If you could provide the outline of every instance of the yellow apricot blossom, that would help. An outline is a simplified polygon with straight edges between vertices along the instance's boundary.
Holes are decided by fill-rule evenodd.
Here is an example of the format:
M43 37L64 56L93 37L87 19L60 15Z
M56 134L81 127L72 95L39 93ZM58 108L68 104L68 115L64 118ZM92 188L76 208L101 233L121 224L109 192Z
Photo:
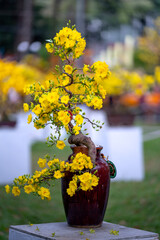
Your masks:
M28 117L27 121L28 119L27 123L30 124L32 120L32 114L29 114Z
M56 170L58 171L55 171L54 176L57 180L58 179L62 177L62 172L61 174L60 170Z
M53 43L46 43L45 48L46 46L47 51L50 53L52 53L54 49L53 47Z
M23 106L24 111L27 112L29 111L29 105L26 103L24 103Z
M39 191L38 192L39 196L40 195L43 201L46 197L47 200L51 200L50 192L49 189L45 188L46 187L41 187Z
M39 104L38 104L33 108L32 112L36 114L37 116L40 115L40 114L42 110Z
M44 168L46 165L46 159L39 158L38 162L37 162L40 168Z
M72 74L73 70L72 66L70 65L65 65L64 69L66 73L71 74Z
M20 191L19 187L15 186L13 186L12 190L12 194L15 196L19 196L21 191Z
M78 113L75 117L75 120L77 125L81 125L83 122L83 117L79 114Z
M61 101L62 103L67 104L68 104L69 100L70 99L68 95L66 96L62 96Z
M56 147L62 150L63 150L64 146L65 148L65 143L64 142L59 140L58 142L57 140L57 144Z
M10 193L10 186L8 185L6 185L5 188L7 194Z
M31 184L29 185L24 186L24 189L27 194L30 194L31 192L35 192L35 189Z

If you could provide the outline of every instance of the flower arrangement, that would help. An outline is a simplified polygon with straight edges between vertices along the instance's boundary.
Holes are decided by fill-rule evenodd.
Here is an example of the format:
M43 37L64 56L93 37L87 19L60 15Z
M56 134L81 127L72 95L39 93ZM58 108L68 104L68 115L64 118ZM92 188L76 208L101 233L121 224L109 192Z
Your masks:
M81 152L71 157L71 162L62 161L54 156L54 158L47 156L44 158L39 158L38 163L39 167L43 170L34 172L33 176L25 175L16 178L12 187L8 185L5 186L7 194L11 191L15 196L19 196L22 188L28 194L32 193L37 195L44 199L51 199L49 187L52 186L52 180L63 178L66 172L68 171L73 173L73 177L69 184L67 191L68 195L72 197L76 191L81 190L86 191L91 190L98 185L98 177L96 176L96 172L91 172L95 165L96 151L95 145L86 132L87 128L82 131L82 127L88 122L98 131L102 128L103 123L87 118L80 107L81 104L84 104L95 109L101 109L106 95L106 91L104 88L105 82L109 81L110 73L107 63L99 61L90 66L85 64L82 69L81 69L76 66L76 59L82 56L86 45L86 41L76 29L75 26L70 26L69 22L66 27L59 31L53 39L48 40L46 47L47 51L60 57L62 61L62 66L56 66L53 74L49 75L48 79L42 84L33 84L25 88L25 93L31 95L34 101L29 104L24 102L24 112L30 111L33 112L28 115L28 123L33 122L36 129L45 128L46 125L50 124L55 133L50 135L47 140L48 144L52 146L55 144L57 148L63 150L65 146L65 139L62 139L61 130L65 128L68 138L68 143L78 146L85 145L88 149L88 156Z
M153 91L159 84L159 67L157 67L156 66L154 75L150 75L133 71L130 72L126 70L120 69L113 70L110 79L110 81L106 82L104 88L107 89L108 95L105 100L105 106L109 108L112 112L117 113L122 112L134 113L135 109L140 106L141 102L141 99L149 93Z

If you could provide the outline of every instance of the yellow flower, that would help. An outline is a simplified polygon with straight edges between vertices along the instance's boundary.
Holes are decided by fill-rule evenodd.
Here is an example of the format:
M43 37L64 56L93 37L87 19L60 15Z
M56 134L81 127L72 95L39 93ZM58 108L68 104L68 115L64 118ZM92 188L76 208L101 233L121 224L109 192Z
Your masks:
M69 123L71 119L70 118L69 113L65 111L59 111L58 114L58 118L63 124L65 126Z
M94 106L94 109L101 109L102 107L103 102L102 99L101 99L96 96L92 99L91 104L92 105Z
M28 119L27 123L30 124L32 120L32 114L29 114L28 117L27 121Z
M58 170L56 172L55 170L54 176L57 180L58 179L62 177L62 173Z
M38 162L37 162L40 168L44 168L46 164L46 159L39 158Z
M23 187L25 188L24 189L27 194L31 194L30 193L35 191L35 188L31 185L27 185Z
M74 179L73 180L69 182L69 188L67 190L68 195L72 197L75 193L75 192L77 189L77 179L76 178Z
M8 185L6 185L5 188L7 194L10 193L10 186Z
M97 186L98 184L99 179L98 178L97 176L93 175L92 178L92 186Z
M46 46L47 51L50 53L52 53L54 49L54 47L53 43L46 43L45 48Z
M81 125L83 122L83 118L79 113L77 116L76 114L75 120L77 125Z
M81 130L81 127L80 127L76 125L73 127L73 131L75 135L78 135L80 130Z
M50 193L49 189L42 187L41 187L39 191L38 190L38 194L42 197L41 198L43 201L45 197L46 198L49 200L51 199L50 194Z
M48 93L47 98L47 100L51 103L57 104L59 99L59 96L57 92L55 91L51 91L53 92Z
M57 143L56 147L62 150L63 150L64 146L65 148L65 143L62 141L58 140Z
M38 179L41 175L41 172L36 170L33 176L34 179Z
M90 65L84 65L83 70L84 74L85 74L89 71L89 67L88 66Z
M32 179L28 179L28 184L33 184L34 182L35 181L31 178Z
M14 186L12 190L12 194L15 196L19 196L20 194L20 189L16 186Z
M40 115L42 109L41 108L39 104L38 104L33 108L32 112L36 114L36 115Z
M61 102L65 104L68 104L69 98L68 94L67 96L63 96L61 99Z
M24 103L23 106L24 111L27 112L29 111L29 105L26 103Z
M73 69L72 66L68 65L65 65L64 69L66 73L71 74L72 74Z

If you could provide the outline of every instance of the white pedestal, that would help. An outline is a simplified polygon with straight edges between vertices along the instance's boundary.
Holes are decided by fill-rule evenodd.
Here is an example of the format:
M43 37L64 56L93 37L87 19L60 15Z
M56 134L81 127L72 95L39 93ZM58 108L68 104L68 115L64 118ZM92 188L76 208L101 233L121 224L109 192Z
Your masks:
M139 127L111 127L109 128L108 129L107 135L108 141L107 139L108 146L107 146L109 158L115 165L117 169L117 175L115 179L115 180L134 181L140 181L144 179L144 171L143 150L142 133L142 129Z
M143 146L142 131L141 127L128 126L118 127L109 127L106 120L106 114L102 111L97 111L99 110L94 111L86 108L85 111L87 111L86 115L88 115L90 119L100 120L100 121L105 123L100 131L96 132L88 123L87 127L91 138L96 145L102 145L103 147L102 153L107 157L108 155L110 160L114 163L117 169L117 175L114 181L140 181L144 179L144 173Z
M130 228L115 224L106 222L103 222L102 226L94 229L96 231L92 234L89 230L91 229L83 228L76 228L68 226L66 222L58 222L56 223L50 223L31 225L33 226L27 225L11 226L9 230L9 240L57 240L71 240L80 239L85 240L83 239L102 240L131 240L135 239L144 240L158 240L159 238L158 234L156 233ZM114 235L110 233L114 230L118 231L118 235ZM82 235L79 233L83 233ZM53 235L54 232L54 237Z
M31 172L31 145L35 141L45 141L46 137L48 137L51 131L51 130L48 125L46 129L42 129L36 130L38 129L34 128L33 123L29 124L27 124L27 118L28 114L20 113L21 114L17 114L17 124L15 128L6 127L0 128L0 165L1 163L0 170L0 184L11 184L14 179L15 178L20 176L24 174L30 174Z

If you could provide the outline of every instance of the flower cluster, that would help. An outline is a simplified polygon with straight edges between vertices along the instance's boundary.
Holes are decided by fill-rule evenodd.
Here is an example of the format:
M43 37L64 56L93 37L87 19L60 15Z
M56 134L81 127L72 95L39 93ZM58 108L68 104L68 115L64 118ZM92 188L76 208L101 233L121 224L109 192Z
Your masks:
M72 55L73 59L79 58L82 55L84 50L86 46L86 42L84 38L81 37L81 33L80 33L73 27L72 29L68 27L65 27L57 33L53 40L53 44L52 42L47 44L46 47L48 51L48 52L52 53L55 50L57 54L61 57L62 60L64 60Z
M14 62L8 62L4 60L0 60L0 105L1 103L0 115L1 119L6 118L9 113L12 113L17 111L22 108L22 104L25 96L24 91L24 87L26 84L30 84L34 82L42 82L44 78L44 74L41 73L41 72L34 68L25 64Z
M6 98L8 94L10 89L14 89L18 94L23 95L24 95L24 87L26 84L30 84L35 82L37 81L42 82L42 80L44 77L44 75L39 71L32 67L25 64L19 64L16 62L8 62L4 60L0 60L0 91Z
M93 174L88 171L94 168L90 158L86 154L79 153L74 157L72 157L72 163L61 161L57 158L51 159L49 157L44 159L40 158L37 163L42 170L34 172L33 176L27 175L20 176L14 180L14 185L12 188L8 185L5 186L6 192L10 194L10 190L14 196L19 196L21 192L20 188L23 188L26 194L33 193L40 196L42 200L43 199L51 200L50 189L40 185L46 183L51 186L50 180L59 179L63 177L67 171L74 173L72 180L69 184L69 188L67 189L67 193L72 197L76 191L82 189L83 191L92 190L98 183L98 177L93 172Z
M76 66L75 60L80 57L83 53L86 43L79 32L75 28L75 26L71 27L68 25L64 28L52 39L46 44L47 51L59 56L63 63L63 67L56 66L52 74L48 74L43 84L38 84L36 83L26 86L25 93L31 95L33 100L30 104L24 102L24 111L26 112L30 111L28 118L28 123L33 122L36 129L44 128L46 125L50 124L55 133L48 137L48 144L51 145L56 144L56 147L62 150L65 146L65 139L61 139L61 130L64 129L68 135L68 142L71 144L79 142L84 146L87 140L92 145L91 141L84 129L84 133L82 130L83 125L85 125L87 121L98 131L102 126L98 121L91 120L85 116L85 114L80 107L81 104L84 104L95 109L101 109L106 93L104 86L106 81L109 81L110 73L107 63L99 62L95 63L91 66L85 65L81 69ZM48 188L44 188L43 184L50 185L50 181L64 177L67 171L74 175L68 186L67 192L70 196L74 195L76 191L80 189L85 191L94 189L92 188L98 185L98 178L94 170L94 166L95 156L88 156L79 152L77 155L71 158L71 162L65 162L58 159L42 158L38 159L38 165L43 168L42 171L36 171L32 177L24 175L14 181L14 185L11 192L16 196L20 194L20 188L23 187L25 192L28 193L32 192L41 196L42 199L50 199L50 193ZM6 185L6 191L9 192L9 187ZM85 142L81 140L85 138Z

